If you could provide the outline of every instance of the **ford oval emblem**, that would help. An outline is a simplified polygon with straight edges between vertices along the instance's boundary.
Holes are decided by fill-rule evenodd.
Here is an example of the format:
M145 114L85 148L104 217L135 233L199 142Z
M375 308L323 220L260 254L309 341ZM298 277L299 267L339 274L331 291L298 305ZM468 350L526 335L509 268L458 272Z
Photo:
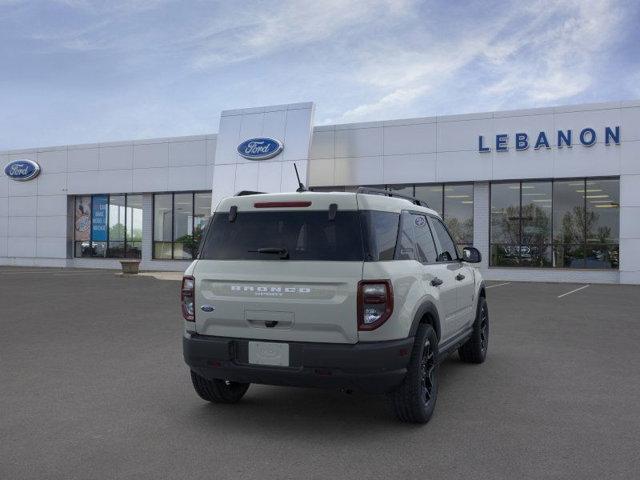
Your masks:
M37 177L41 170L39 164L31 160L25 159L15 160L6 165L4 171L7 176L13 180L20 181L27 181Z
M283 144L278 140L270 138L254 138L246 140L237 147L238 153L243 157L250 160L265 160L277 156L283 149Z

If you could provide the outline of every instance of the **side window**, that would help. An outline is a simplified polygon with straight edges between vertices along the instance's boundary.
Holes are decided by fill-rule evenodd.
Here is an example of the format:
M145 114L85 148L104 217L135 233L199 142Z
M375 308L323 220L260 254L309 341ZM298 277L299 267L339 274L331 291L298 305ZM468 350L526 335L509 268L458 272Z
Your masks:
M364 235L368 245L368 261L378 261L393 260L396 247L396 241L398 236L399 214L395 213L379 211L361 211L361 219L364 230Z
M432 234L425 215L411 214L415 234L416 246L416 259L423 263L432 263L436 261L437 253Z
M401 221L395 255L395 260L410 260L417 259L414 247L415 243L413 224L413 215L406 212L403 212L401 216Z
M444 226L440 220L436 218L431 218L430 221L433 228L434 234L437 238L439 243L439 247L436 260L438 262L450 262L458 259L458 255L456 249L455 244Z

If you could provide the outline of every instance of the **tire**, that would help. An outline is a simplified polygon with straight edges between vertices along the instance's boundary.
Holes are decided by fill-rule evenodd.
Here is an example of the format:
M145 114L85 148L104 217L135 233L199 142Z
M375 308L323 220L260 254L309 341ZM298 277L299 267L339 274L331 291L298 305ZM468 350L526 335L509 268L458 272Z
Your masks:
M434 330L430 325L422 324L418 329L407 370L407 374L402 384L395 390L388 394L391 406L397 418L403 422L418 423L423 424L429 421L433 413L437 397L438 387L438 341Z
M489 338L489 315L487 303L485 297L479 297L476 318L474 322L472 335L465 344L461 346L458 350L460 358L463 362L479 364L484 362L487 354Z
M246 393L250 385L249 383L243 383L231 382L217 379L209 380L191 371L191 377L194 389L201 398L207 401L214 403L230 404L237 403Z

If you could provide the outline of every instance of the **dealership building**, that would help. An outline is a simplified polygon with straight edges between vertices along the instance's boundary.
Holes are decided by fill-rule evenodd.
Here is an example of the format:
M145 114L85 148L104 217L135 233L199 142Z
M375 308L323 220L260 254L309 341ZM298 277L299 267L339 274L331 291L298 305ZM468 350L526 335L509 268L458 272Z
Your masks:
M120 258L140 258L142 270L184 270L197 249L202 228L219 200L243 190L270 192L293 191L298 187L294 169L296 164L303 182L314 190L352 191L358 186L370 186L416 196L441 214L459 245L475 245L483 255L480 267L487 279L622 283L640 284L640 100L609 103L315 126L313 102L223 111L217 134L37 148L0 152L0 265L118 268Z

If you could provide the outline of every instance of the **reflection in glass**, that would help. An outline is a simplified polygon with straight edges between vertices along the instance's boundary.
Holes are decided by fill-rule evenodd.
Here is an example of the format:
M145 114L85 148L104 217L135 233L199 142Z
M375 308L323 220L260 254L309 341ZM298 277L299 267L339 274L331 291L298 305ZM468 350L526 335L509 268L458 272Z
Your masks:
M544 267L551 265L552 252L551 248L552 238L552 181L544 182L522 182L521 187L521 219L520 264L526 266Z
M443 212L443 184L437 185L415 185L415 197L427 203L428 206L442 216Z
M473 184L460 184L456 185L444 185L444 220L453 238L460 248L464 246L471 246L473 242Z
M156 194L154 198L154 252L153 257L159 259L172 259L172 194Z
M505 183L492 183L491 188L491 230L490 263L493 267L513 265L541 267L607 269L619 267L619 179L577 179L557 181L532 181Z
M173 233L174 247L173 254L175 259L192 259L193 239L192 233L193 231L193 193L181 193L174 195L174 229Z
M553 218L554 240L554 266L565 268L585 268L585 230L587 221L585 209L585 179L578 180L556 181L553 188Z
M142 195L127 195L126 202L126 221L126 256L129 258L141 258L142 242L142 232L143 226L142 222L143 208L143 202Z
M109 195L108 222L108 243L107 256L112 257L124 257L125 224L126 220L125 199L125 195Z
M397 194L413 197L414 195L414 190L413 185L387 185L387 190L391 191Z
M609 244L617 244L619 240L619 180L587 180L585 193L586 201L587 221L586 226L587 230L586 235L586 239L587 243Z
M183 192L172 194L154 194L154 221L153 258L160 259L191 259L197 256L198 251L204 229L211 214L211 192Z
M490 215L491 245L491 265L498 266L509 266L518 265L520 254L520 183L493 183L491 187L491 211Z

